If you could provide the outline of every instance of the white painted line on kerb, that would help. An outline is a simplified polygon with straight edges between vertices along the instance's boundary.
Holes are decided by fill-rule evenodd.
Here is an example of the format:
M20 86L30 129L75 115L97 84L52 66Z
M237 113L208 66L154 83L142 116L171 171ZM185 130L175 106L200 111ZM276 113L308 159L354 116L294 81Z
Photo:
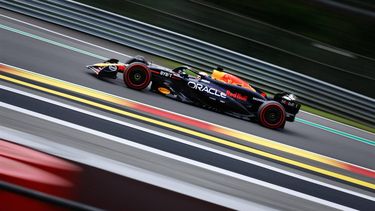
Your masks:
M15 111L44 120L90 134L115 142L135 148L151 153L181 162L217 173L231 177L267 188L284 193L320 204L333 208L343 210L355 210L355 209L325 200L283 187L279 186L253 178L210 165L193 160L160 150L143 145L115 136L75 124L62 120L45 115L25 109L6 103L0 102L0 107L6 108Z
M319 181L291 172L268 165L252 160L232 154L202 145L180 138L170 135L154 130L140 126L132 124L116 119L85 110L77 107L66 104L43 97L9 87L0 85L0 89L6 90L15 93L39 100L45 102L49 103L72 110L102 119L108 121L128 127L145 132L188 145L194 147L217 154L237 160L261 167L270 170L286 175L309 182L326 187L342 192L346 193L366 199L370 200L375 201L375 198L364 194L353 191Z

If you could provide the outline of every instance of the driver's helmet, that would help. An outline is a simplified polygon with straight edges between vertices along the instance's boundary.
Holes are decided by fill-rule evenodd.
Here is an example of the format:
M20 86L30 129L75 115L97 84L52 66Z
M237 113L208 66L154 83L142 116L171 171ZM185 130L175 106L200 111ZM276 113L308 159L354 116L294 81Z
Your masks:
M226 73L225 72L214 69L212 72L211 77L216 80L222 80L222 79Z
M224 68L220 66L218 66L214 69L213 70L211 76L213 79L218 80L222 80L223 76L227 73L224 72Z

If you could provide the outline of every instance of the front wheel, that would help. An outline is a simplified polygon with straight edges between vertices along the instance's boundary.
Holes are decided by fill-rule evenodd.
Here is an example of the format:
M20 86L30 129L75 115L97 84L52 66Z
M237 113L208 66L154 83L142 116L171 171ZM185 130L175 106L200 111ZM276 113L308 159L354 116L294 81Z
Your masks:
M266 101L259 107L258 112L258 120L261 125L268 128L272 129L283 128L285 124L286 119L286 115L284 107L279 103L275 101Z
M149 84L151 80L151 73L149 69L146 65L142 63L137 62L129 65L124 72L123 77L124 82L129 88L137 90L142 90L146 88Z

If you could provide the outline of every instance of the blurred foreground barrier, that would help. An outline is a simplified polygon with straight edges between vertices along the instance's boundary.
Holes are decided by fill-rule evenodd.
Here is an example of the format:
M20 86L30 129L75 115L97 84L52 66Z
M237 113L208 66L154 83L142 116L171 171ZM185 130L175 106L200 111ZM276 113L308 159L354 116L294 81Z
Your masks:
M375 126L375 99L371 98L295 72L290 70L267 63L202 41L125 17L72 1L50 0L39 1L17 0L0 0L0 7L21 13L50 22L83 32L140 50L157 55L204 70L209 70L219 65L224 67L228 71L242 77L266 91L273 93L280 91L285 91L295 93L301 102L316 108L358 120Z
M34 209L41 210L64 210L97 211L101 211L102 209L97 208L77 202L58 197L21 186L13 184L6 182L0 181L0 186L2 203L0 206L1 210L30 210Z

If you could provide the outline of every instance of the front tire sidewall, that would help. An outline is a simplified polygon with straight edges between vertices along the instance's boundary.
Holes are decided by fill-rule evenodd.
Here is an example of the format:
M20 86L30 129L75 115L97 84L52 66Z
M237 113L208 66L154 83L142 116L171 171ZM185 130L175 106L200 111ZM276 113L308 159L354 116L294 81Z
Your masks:
M132 89L138 90L142 90L146 88L149 84L151 80L151 73L149 69L145 64L136 62L138 63L133 63L128 66L124 72L123 77L124 82L126 86ZM135 82L135 73L139 77L138 81Z
M286 119L286 115L284 107L279 103L275 101L267 101L260 106L258 112L258 120L261 125L268 128L272 129L283 128L285 124ZM272 122L268 116L266 115L273 111L278 112L278 117L275 122Z

